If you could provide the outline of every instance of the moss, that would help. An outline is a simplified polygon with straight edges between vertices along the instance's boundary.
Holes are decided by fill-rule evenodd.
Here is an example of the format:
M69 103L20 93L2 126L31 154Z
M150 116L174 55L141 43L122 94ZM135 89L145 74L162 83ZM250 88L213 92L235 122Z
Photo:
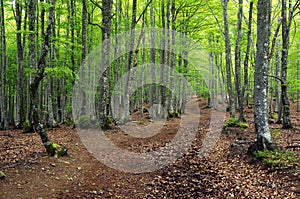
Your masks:
M223 126L226 127L234 127L243 128L247 128L249 127L248 124L241 122L236 118L231 118L226 121L225 122Z

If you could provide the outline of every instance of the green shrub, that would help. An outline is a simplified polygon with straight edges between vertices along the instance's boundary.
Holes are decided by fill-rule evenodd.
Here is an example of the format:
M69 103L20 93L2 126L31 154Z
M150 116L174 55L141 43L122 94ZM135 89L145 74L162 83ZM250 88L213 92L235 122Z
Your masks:
M23 131L26 132L30 132L31 130L31 122L28 120L26 120L22 125Z
M237 118L231 118L226 121L225 122L223 126L226 127L235 127L244 128L248 128L248 124L241 122L239 122Z
M80 128L85 129L89 128L91 125L90 117L86 115L81 116L77 121L76 119L75 125Z
M296 154L290 151L286 150L277 149L273 151L267 150L253 152L256 157L260 159L269 166L276 167L288 167L293 166L297 164L299 164L300 158L297 157Z

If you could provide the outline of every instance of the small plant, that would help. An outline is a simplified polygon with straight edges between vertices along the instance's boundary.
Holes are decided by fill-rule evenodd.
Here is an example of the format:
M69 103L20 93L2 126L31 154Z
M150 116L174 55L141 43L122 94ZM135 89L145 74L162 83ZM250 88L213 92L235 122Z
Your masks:
M278 131L272 131L271 134L276 135L280 135L282 133Z
M67 119L66 122L65 122L67 126L73 126L74 125L74 121L71 119Z
M84 115L80 117L75 123L76 126L82 129L86 129L90 127L91 125L90 117L86 115Z
M275 119L275 120L278 118L278 114L277 113L273 113L269 115L270 120L271 119Z
M31 124L29 120L27 120L23 123L22 127L24 132L27 133L25 132L30 132L31 130Z
M296 165L294 164L299 164L300 158L297 157L293 152L286 150L277 149L273 151L269 150L258 151L254 152L254 155L258 158L260 159L269 166L276 167L290 167Z
M231 118L226 121L225 122L223 126L226 127L236 127L243 128L247 128L249 127L248 124L241 122L239 122L237 118Z

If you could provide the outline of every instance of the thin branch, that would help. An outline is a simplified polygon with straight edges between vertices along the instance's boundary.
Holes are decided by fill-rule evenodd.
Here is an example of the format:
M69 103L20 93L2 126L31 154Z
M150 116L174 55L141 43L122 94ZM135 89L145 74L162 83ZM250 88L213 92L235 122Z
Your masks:
M144 9L137 20L136 21L136 25L145 13L147 9L152 2L152 0L149 0L149 1Z
M94 26L99 27L102 31L103 29L103 27L101 25L91 22L91 16L90 18L91 14L88 12L87 11L88 15L88 24Z
M271 59L274 53L274 49L275 49L276 42L279 32L282 22L281 18L278 24L272 40L271 49L271 50L268 57L269 61Z
M224 33L222 27L222 26L216 16L213 10L208 2L209 1L206 1L208 6L211 11L211 12L213 15L213 16L215 19L219 27L220 31L224 37Z
M103 11L102 7L96 2L94 0L90 0L91 3L97 7L102 11Z
M276 79L280 81L282 83L280 84L285 84L285 82L280 78L276 76L270 75L267 76L270 77L271 77Z

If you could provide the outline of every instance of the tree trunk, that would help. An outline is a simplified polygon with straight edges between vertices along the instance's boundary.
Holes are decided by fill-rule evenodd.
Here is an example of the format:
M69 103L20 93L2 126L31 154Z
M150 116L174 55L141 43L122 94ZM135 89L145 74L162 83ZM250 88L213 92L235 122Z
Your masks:
M152 29L155 27L154 10L153 6L151 6L150 9L150 50L151 77L152 82L151 82L150 86L149 99L149 103L150 107L154 107L153 106L155 102L155 97L154 93L156 93L156 88L155 84L156 80L156 57L155 34L155 30ZM156 117L156 110L152 109L154 108L150 108L150 117L151 119L155 119Z
M170 88L171 92L170 94L168 106L169 106L168 110L168 114L171 116L174 116L174 94L175 90L174 83L174 73L176 57L175 51L176 39L176 15L175 0L172 0L171 10L172 16L172 32L171 53L170 68L171 66L170 73Z
M235 87L237 95L237 106L238 104L240 109L242 103L241 101L242 99L241 82L241 52L240 45L242 37L242 33L243 7L243 0L239 0L238 20L237 25L237 36L235 48ZM242 121L245 119L239 117L240 121ZM241 111L240 114L241 116Z
M298 47L298 53L299 51L298 55L299 55L297 63L298 71L297 69L298 73L298 80L300 80L300 47ZM297 91L298 96L297 101L297 112L300 112L300 87L298 87L298 93Z
M87 41L87 9L86 0L82 0L82 28L81 26L82 32L82 41L81 43L83 47L82 48L82 58L81 56L82 63L81 61L82 67L83 67L86 61ZM83 98L81 98L83 102L82 103L83 106L81 108L81 115L86 115L87 97L85 88L84 87L81 91L82 97ZM85 77L85 70L82 70L82 76Z
M17 128L21 128L26 119L24 107L24 59L23 54L22 37L21 30L22 18L21 14L22 10L18 1L15 1L15 16L17 32L16 36L17 48L17 62L18 68L17 73L16 94L16 124Z
M167 82L165 78L167 72L165 71L166 67L165 68L167 61L167 53L168 53L167 49L168 41L166 41L166 31L168 31L168 27L166 27L166 19L168 20L166 17L165 8L166 8L165 4L165 0L161 0L161 21L162 25L161 36L161 42L160 61L160 65L159 69L160 77L159 81L160 85L165 85L166 81ZM158 86L157 87L155 83L154 86L156 86L157 90L156 93L156 102L159 106L155 108L156 116L156 117L161 118L162 118L161 108L159 107L164 106L166 98L166 96L165 89L162 89L162 86ZM169 9L167 6L167 10Z
M55 0L51 0L51 5L52 5L49 12L48 24L43 43L40 56L38 63L38 69L34 76L31 79L29 87L30 101L30 121L33 128L35 132L37 132L40 136L46 150L49 155L53 155L55 154L55 150L53 150L53 146L47 135L46 131L45 131L43 126L40 122L38 110L37 111L38 103L38 90L39 84L43 78L46 65L46 58L48 54L48 50L50 49L50 37L51 37L54 24L54 18ZM33 17L31 17L30 20L33 20ZM33 3L32 1L31 4Z
M282 47L281 68L281 74L282 74L281 78L283 83L281 86L281 90L282 112L282 117L283 127L281 128L289 129L287 128L292 128L292 126L290 118L290 105L288 97L287 84L287 73L288 59L289 41L290 31L290 27L287 27L286 10L286 0L282 0Z
M268 106L267 91L269 79L268 77L270 68L270 65L268 57L269 55L269 42L271 23L270 19L271 13L271 0L259 0L257 7L257 39L256 48L257 48L255 69L254 80L254 119L256 136L258 147L259 150L266 149L273 149L273 146L270 132L268 124Z
M244 104L246 91L248 88L248 73L249 57L251 45L252 24L253 3L253 1L250 2L249 17L248 27L247 40L247 45L245 58L244 63L244 83L241 96L240 106L240 110L239 121L245 121L244 112L245 111Z
M277 122L280 123L281 123L282 117L281 111L280 90L281 92L280 83L281 83L280 80L276 79L276 89L275 93L276 97L275 104L275 112L279 113L278 114ZM276 59L276 67L275 71L276 77L280 77L280 71L281 73L280 66L281 55L280 50L280 38L278 38L277 41ZM282 23L279 21L281 20L279 16L278 18L278 23Z
M103 0L102 3L102 53L101 66L105 68L101 68L102 73L100 79L100 89L98 106L99 112L98 117L100 124L103 129L105 129L108 127L107 118L110 109L109 106L109 88L110 68L109 70L110 44L109 40L110 38L111 26L112 4L113 2L109 0Z
M228 17L228 13L227 9L228 5L228 1L226 0L221 1L223 2L222 7L223 5L223 14L224 26L225 31L224 33L225 37L225 41L226 65L226 71L227 83L229 99L229 107L230 117L233 118L235 117L235 100L233 92L231 77L231 49L229 33Z
M5 20L4 11L4 7L3 0L1 0L0 3L1 14L0 18L1 34L0 32L1 38L1 60L0 85L0 93L2 97L2 99L0 99L0 129L6 129L8 128L7 113L7 102L6 83L6 66L7 62L6 45L5 29L5 25L4 20Z

